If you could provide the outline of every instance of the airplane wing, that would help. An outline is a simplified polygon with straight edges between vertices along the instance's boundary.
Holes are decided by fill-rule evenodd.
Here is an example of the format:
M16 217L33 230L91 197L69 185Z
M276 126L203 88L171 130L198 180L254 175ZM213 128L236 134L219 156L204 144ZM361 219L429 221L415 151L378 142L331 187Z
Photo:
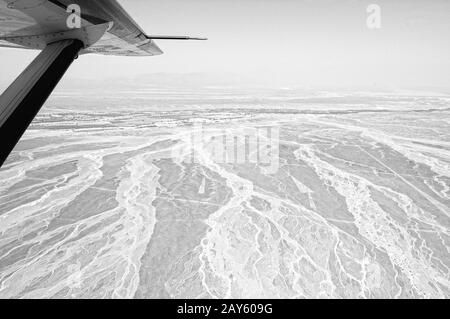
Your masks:
M153 40L146 38L144 32L115 0L33 0L0 0L0 40L0 46L13 47L33 48L28 46L24 46L10 40L18 37L42 35L69 29L67 25L68 14L67 7L72 4L78 5L81 9L81 26L86 27L108 23L112 23L111 28L93 45L86 49L82 53L95 53L108 55L135 56L147 56L158 55L163 53Z
M94 53L107 55L128 56L148 56L159 55L163 53L153 40L158 39L194 39L187 37L180 37L148 36L141 28L129 15L116 0L0 0L0 46L17 48L36 49L32 46L21 44L17 39L23 39L30 36L35 37L62 31L69 31L67 24L68 13L67 8L74 4L81 8L81 27L86 28L106 24L110 26L100 39L85 49L80 53Z
M153 40L205 40L201 38L192 38L185 36L155 36L147 35L122 7L116 0L0 0L0 47L7 47L42 50L38 56L0 97L0 168L51 93L74 60L81 54L95 53L104 55L127 56L150 56L159 55L163 53ZM69 22L75 12L77 24L73 26Z

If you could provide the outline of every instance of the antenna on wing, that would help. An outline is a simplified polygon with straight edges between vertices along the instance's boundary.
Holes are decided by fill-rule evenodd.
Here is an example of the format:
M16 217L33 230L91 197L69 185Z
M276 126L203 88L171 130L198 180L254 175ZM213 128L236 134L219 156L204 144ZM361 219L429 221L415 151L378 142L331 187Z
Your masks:
M152 40L208 40L207 38L199 37L180 36L172 36L154 35L145 35L146 38Z

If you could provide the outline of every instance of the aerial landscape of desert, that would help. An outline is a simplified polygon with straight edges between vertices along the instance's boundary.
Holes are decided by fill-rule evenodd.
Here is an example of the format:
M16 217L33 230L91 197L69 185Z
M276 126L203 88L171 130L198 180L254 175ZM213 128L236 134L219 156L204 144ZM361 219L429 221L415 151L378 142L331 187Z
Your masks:
M444 95L347 93L337 94L323 92L307 96L288 88L257 94L258 98L220 88L210 88L204 91L179 93L152 89L106 94L79 95L59 90L38 116L0 172L0 298L450 298L450 97Z

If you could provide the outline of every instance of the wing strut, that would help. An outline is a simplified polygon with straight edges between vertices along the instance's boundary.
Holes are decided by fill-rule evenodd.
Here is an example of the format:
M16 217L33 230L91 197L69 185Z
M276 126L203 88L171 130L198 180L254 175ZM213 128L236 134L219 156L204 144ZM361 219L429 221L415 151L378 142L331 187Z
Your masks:
M0 167L3 165L9 155L12 151L47 99L85 44L78 40L63 40L48 45L38 56L22 73L0 97Z

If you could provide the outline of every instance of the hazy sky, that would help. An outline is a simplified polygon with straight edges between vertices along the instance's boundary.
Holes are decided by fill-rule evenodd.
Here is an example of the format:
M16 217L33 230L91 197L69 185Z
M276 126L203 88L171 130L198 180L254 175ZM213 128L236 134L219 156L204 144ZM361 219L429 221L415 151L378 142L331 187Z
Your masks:
M132 77L147 73L162 72L174 73L201 72L220 74L231 73L251 78L272 78L275 84L322 85L339 85L450 86L450 0L213 0L121 0L120 2L148 34L208 36L209 42L156 41L166 54L157 57L141 58L129 58L92 56L82 56L72 67L67 76L82 78L112 78L126 75ZM0 49L1 69L1 80L9 80L20 72L37 53L10 49ZM371 30L366 27L367 14L366 9L371 2L381 5L381 29Z

